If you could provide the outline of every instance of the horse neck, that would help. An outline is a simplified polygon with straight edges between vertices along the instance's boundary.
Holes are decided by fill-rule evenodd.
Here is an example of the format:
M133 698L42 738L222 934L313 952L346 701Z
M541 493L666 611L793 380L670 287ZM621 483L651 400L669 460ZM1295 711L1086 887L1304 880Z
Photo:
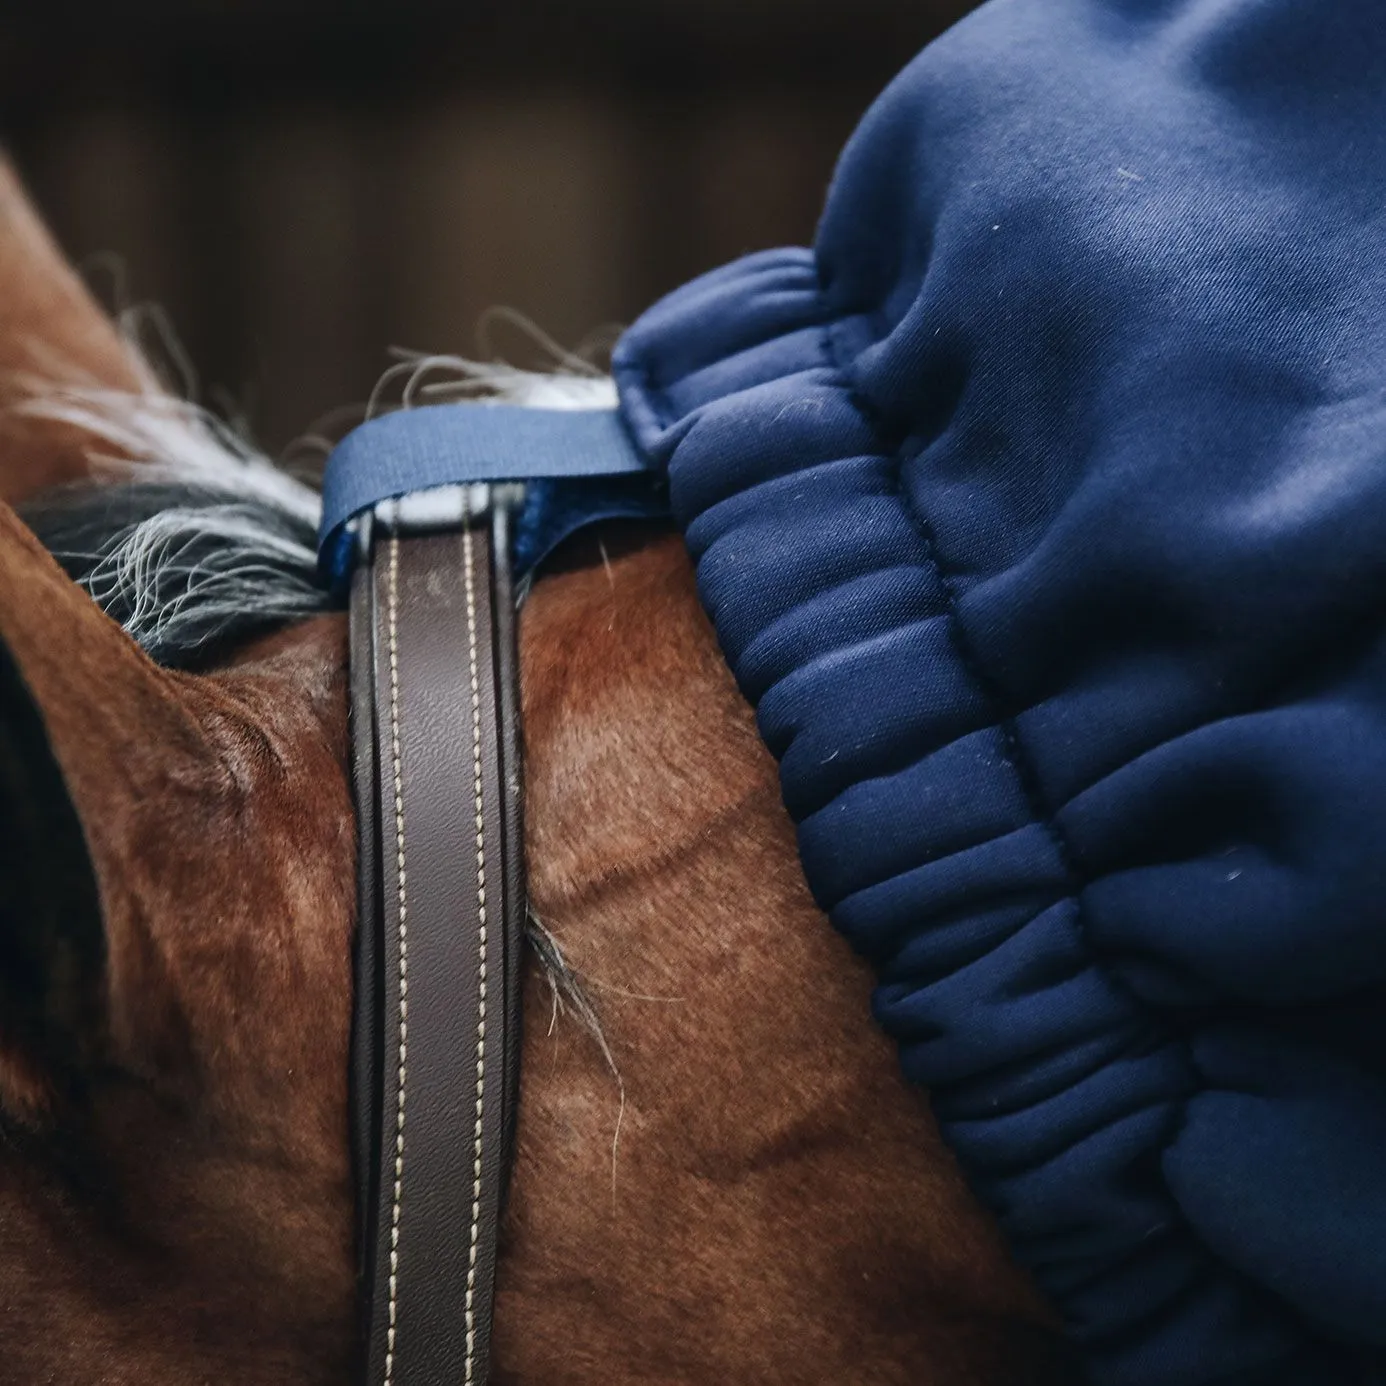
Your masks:
M501 1286L498 1351L518 1382L574 1380L572 1360L600 1363L603 1381L916 1381L927 1362L940 1386L1039 1380L1042 1309L960 1181L919 1097L902 1084L891 1047L869 1021L868 978L809 898L772 765L701 612L682 543L642 531L588 540L580 563L537 584L522 617L529 876L533 908L563 949L597 1009L605 1052L581 1026L557 1019L540 978L530 979L519 1157Z
M553 970L529 969L518 1158L504 1240L495 1348L498 1380L524 1386L570 1382L915 1381L927 1363L938 1386L996 1386L1037 1380L1042 1311L966 1191L868 1014L868 979L808 898L771 764L700 611L686 554L676 537L607 530L535 586L520 620L527 751L527 845L532 903L590 1002L600 1036L554 1011ZM24 1310L5 1319L0 1345L25 1378L158 1385L217 1376L259 1386L335 1386L346 1380L354 1333L345 1088L353 859L347 785L343 621L335 616L290 629L205 680L162 678L121 654L147 710L129 754L157 758L148 701L190 692L216 748L216 773L190 799L185 776L111 765L109 745L82 732L84 708L111 705L111 686L68 686L86 662L59 658L48 633L12 622L11 642L29 670L89 832L106 908L114 1009L139 1032L161 1014L187 1020L178 1042L142 1050L153 1072L94 1095L74 1165L56 1144L2 1158L0 1198L0 1296ZM72 592L74 632L99 615ZM92 647L120 632L86 632Z

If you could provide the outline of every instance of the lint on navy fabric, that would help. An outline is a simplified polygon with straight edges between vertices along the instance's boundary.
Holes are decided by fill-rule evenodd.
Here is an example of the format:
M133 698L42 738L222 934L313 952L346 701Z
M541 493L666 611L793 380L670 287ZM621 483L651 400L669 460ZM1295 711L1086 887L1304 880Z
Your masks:
M776 756L815 897L880 974L874 1005L977 1190L1064 1316L1099 1386L1333 1386L1386 1381L1386 205L1386 16L1377 0L993 0L924 52L872 108L842 157L813 249L762 253L690 284L651 310L623 339L616 366L626 418L669 484L723 648Z

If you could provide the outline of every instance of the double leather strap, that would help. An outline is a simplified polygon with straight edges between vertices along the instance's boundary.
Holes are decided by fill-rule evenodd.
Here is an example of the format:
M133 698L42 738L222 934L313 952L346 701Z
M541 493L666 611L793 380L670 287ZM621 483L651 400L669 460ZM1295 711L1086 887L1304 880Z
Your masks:
M514 1140L520 1049L520 965L525 913L517 663L509 531L516 488L475 484L443 487L380 503L357 519L350 602L353 741L360 858L352 1087L360 1235L366 1386L436 1386L487 1381L499 1226Z
M663 486L645 467L614 407L554 410L470 403L410 409L372 420L343 438L327 462L319 540L322 574L337 592L349 587L354 778L359 830L359 913L350 1087L358 1203L364 1386L481 1386L488 1378L499 1225L513 1150L520 1063L520 967L525 918L518 682L512 559L531 568L564 537L603 518L665 513Z

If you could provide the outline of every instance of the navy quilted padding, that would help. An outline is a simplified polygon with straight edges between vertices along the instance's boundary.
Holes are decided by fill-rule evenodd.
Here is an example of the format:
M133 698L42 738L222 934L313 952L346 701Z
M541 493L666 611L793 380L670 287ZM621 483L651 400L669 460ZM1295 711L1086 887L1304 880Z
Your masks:
M1331 1386L1386 1381L1386 136L1386 24L1374 0L994 0L921 55L869 114L843 157L814 249L763 253L696 281L654 308L623 340L616 366L628 423L662 466L725 652L778 759L814 895L880 974L875 1007L972 1180L1070 1325L1100 1386Z

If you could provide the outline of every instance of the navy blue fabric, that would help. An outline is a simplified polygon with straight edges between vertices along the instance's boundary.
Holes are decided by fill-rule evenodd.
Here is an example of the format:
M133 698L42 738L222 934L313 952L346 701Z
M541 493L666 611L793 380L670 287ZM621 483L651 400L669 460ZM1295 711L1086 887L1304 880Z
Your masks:
M515 528L513 572L521 577L539 566L562 542L587 526L614 520L667 520L669 516L668 490L663 475L647 473L606 477L540 478L526 484L525 499Z
M350 572L352 546L346 522L383 500L438 486L488 481L531 481L517 527L516 562L520 573L535 565L565 537L596 520L668 513L662 478L652 475L615 409L553 410L498 404L468 402L415 408L372 419L343 437L329 457L324 476L319 542L320 563L331 584L340 587Z
M1386 23L1375 0L993 0L924 52L873 107L842 157L814 249L762 253L694 282L648 312L620 344L616 366L626 418L669 484L723 648L777 758L815 897L880 974L874 1005L977 1190L1064 1316L1100 1386L1336 1386L1386 1380Z

